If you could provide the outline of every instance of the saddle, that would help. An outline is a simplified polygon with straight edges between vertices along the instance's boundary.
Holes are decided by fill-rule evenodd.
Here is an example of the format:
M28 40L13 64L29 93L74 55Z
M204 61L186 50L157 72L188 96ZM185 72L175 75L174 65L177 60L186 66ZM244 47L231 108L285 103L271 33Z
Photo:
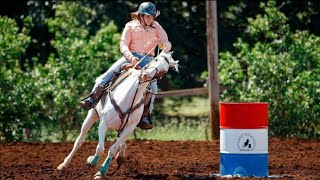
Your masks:
M122 70L118 73L115 73L111 80L109 84L108 84L106 89L112 90L121 82L127 77L131 74L131 70L130 72L129 69L134 67L134 65L130 63L126 63L122 65L120 69ZM141 67L140 66L136 66L135 69L141 69Z
M106 86L105 90L109 90L111 91L127 77L131 74L131 73L130 69L134 67L134 65L130 63L126 63L121 66L121 71L115 74L114 75L111 80ZM151 93L150 85L149 85L146 90L146 91L144 95L147 99L146 98L146 102L145 106L149 103L151 96L150 97ZM136 66L135 69L140 70L141 68L140 66Z
M88 110L96 106L96 105L101 99L101 98L106 91L110 90L110 91L112 90L127 77L131 74L132 71L128 70L133 67L134 67L133 64L129 63L126 63L121 66L121 70L119 73L115 73L111 79L111 81L103 86L99 86L96 90L96 91L92 93L88 96L82 99L80 103L82 107ZM88 97L93 97L91 98L95 101L93 103L89 101ZM136 69L141 69L141 67L137 66L136 65Z

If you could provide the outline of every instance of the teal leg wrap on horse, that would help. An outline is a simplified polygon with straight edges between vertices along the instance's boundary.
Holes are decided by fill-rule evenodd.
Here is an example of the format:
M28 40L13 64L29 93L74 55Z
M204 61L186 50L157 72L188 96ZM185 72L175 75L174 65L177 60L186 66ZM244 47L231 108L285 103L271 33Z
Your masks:
M99 170L102 174L106 174L108 171L108 169L110 165L112 158L108 157L101 166Z
M89 164L93 166L97 165L99 160L100 160L100 156L92 156L94 157L90 159Z

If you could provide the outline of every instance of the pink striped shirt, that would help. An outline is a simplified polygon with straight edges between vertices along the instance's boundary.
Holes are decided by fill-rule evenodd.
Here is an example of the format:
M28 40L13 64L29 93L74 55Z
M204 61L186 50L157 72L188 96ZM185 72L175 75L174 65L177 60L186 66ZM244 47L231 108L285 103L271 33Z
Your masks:
M157 21L153 21L152 25L151 26L143 27L138 20L132 20L126 24L121 37L120 46L120 50L123 55L129 60L133 57L132 52L148 53L151 49L155 47L156 43L155 41L151 41L154 37L160 38L161 42L165 43L166 48L165 51L169 51L170 50L172 46L168 39L167 33L165 31L162 27ZM153 50L150 54L154 56L154 52Z

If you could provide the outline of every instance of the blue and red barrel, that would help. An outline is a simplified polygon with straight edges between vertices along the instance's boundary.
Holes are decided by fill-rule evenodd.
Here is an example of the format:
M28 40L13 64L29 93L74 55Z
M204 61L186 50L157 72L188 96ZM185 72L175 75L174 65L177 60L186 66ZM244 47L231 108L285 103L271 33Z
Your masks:
M220 105L220 175L223 176L228 175L264 177L268 176L268 103L262 102L245 102L237 103L221 102Z

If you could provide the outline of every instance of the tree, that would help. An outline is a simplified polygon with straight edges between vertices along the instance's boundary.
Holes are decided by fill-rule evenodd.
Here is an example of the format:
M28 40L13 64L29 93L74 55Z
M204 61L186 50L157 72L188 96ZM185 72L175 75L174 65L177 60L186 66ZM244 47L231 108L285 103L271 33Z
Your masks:
M23 139L23 128L27 128L31 129L35 139L39 140L41 137L36 137L37 133L42 131L41 127L44 126L49 133L58 128L62 133L61 140L65 141L69 132L73 130L75 126L79 127L83 120L84 114L87 111L82 110L78 104L80 98L89 94L94 83L94 80L121 56L118 47L120 39L120 35L117 28L113 22L105 23L101 23L100 28L90 35L89 30L90 24L96 15L96 12L92 9L75 2L63 2L56 5L55 16L46 20L49 30L54 36L51 43L55 51L51 53L46 63L43 65L39 62L37 57L32 57L33 63L32 67L25 64L26 69L24 71L19 66L19 58L23 56L31 42L31 37L27 35L30 31L32 23L31 17L25 19L25 26L19 34L19 28L14 20L5 17L1 17L1 35L0 48L2 55L0 60L1 68L1 80L0 92L5 95L0 98L1 102L1 122L0 126L1 134L7 141L14 141Z
M1 95L0 100L0 138L2 137L8 141L20 141L23 137L23 129L28 128L32 126L37 127L38 125L38 119L37 114L31 112L38 112L40 101L35 95L39 91L33 85L33 80L30 73L21 70L20 58L25 53L26 49L31 42L31 37L27 35L33 25L31 17L24 18L24 25L22 29L20 29L15 21L5 16L3 17L0 16L0 91Z
M319 128L320 120L320 73L320 38L305 31L300 31L292 32L289 27L286 16L276 8L274 0L267 3L261 3L260 7L266 12L264 14L260 14L253 18L248 19L249 24L246 30L247 39L251 39L250 44L240 37L234 45L237 50L237 53L224 52L220 54L220 82L228 88L223 92L222 97L223 101L261 101L269 103L269 131L271 135L310 137L320 137L320 132Z

